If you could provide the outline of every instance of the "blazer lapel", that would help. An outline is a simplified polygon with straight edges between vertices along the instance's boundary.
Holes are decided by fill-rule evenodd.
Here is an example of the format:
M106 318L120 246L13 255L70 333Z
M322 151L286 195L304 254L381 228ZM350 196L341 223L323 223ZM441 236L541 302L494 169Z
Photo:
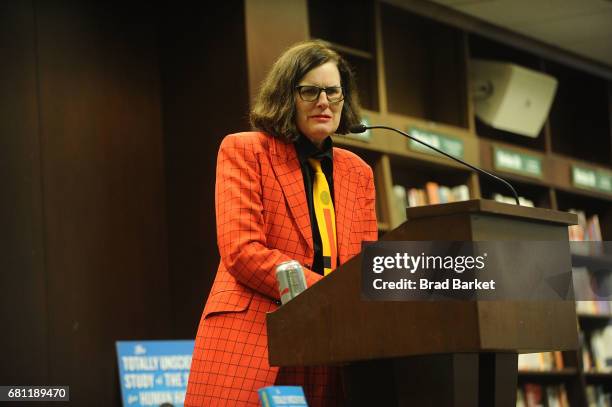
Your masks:
M310 221L310 217L305 193L304 182L299 162L294 144L289 144L272 137L272 141L270 144L270 153L272 168L282 189L289 208L297 224L299 230L311 250L314 251L312 232Z
M337 235L339 259L341 264L348 260L347 255L349 248L350 230L354 213L354 209L356 201L355 191L350 191L352 173L346 161L340 158L338 153L334 152L333 159L333 173L335 210Z

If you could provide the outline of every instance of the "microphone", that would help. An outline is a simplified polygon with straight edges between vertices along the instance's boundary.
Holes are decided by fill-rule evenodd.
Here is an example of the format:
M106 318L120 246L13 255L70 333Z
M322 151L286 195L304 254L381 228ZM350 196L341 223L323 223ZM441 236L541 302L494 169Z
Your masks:
M370 129L384 129L394 131L439 153L476 171L479 173L491 178L501 183L511 191L514 197L516 204L520 206L518 195L513 186L507 181L482 169L472 165L443 151L408 134L400 130L386 126L367 126L361 123L360 124L352 126L348 129L352 133L362 133Z

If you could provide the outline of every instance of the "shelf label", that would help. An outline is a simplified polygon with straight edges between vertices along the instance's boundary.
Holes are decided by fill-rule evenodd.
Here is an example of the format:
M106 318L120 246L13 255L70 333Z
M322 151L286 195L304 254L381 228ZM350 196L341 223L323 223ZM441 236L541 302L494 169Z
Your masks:
M429 144L452 156L463 159L464 155L464 142L460 139L443 135L426 130L420 129L416 127L411 127L407 130L409 134L419 140ZM431 149L413 140L409 140L408 143L409 148L415 151L422 152L434 155L438 155L438 153Z
M508 171L531 177L542 178L542 159L536 156L535 156L497 147L493 147L494 168L501 171Z
M610 194L612 194L612 173L600 170L595 170L573 165L572 166L572 182L575 187L589 189Z

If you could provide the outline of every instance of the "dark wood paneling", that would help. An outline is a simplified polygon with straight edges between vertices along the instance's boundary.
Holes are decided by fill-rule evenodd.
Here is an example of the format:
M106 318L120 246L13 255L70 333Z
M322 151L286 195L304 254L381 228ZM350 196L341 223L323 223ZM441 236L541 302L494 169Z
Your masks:
M226 1L221 9L202 2L187 9L174 7L170 3L160 9L159 45L162 73L163 113L166 173L169 265L172 288L174 333L177 338L194 338L204 304L216 272L219 256L217 251L214 197L216 154L221 140L228 133L248 130L249 89L247 71L243 0Z
M283 51L297 42L309 39L308 14L307 0L295 0L291 1L279 0L244 0L245 6L245 21L249 86L251 100L256 94L260 84L276 59L280 56Z
M33 5L30 1L0 2L0 112L0 280L0 350L0 384L43 384L47 382L47 345L46 341L47 307L43 238L39 127L37 98L35 21Z
M49 306L49 382L71 385L71 402L75 405L117 405L119 400L114 341L122 339L170 337L170 299L165 242L165 200L159 77L154 18L146 4L66 1L41 1L36 3L38 27L41 125Z
M248 89L243 1L234 1L214 10L203 4L197 9L184 10L168 5L155 9L141 4L54 2L14 2L0 5L0 43L4 62L0 67L0 160L4 198L0 202L0 220L3 226L0 283L3 291L0 314L2 324L13 334L3 335L1 346L10 357L2 360L0 383L63 383L71 386L71 401L76 405L119 405L119 400L114 343L118 339L192 338L218 263L214 215L215 156L224 134L248 129ZM168 273L167 246L171 252L171 277ZM163 90L160 81L160 60L163 67ZM165 125L162 129L162 93ZM166 212L171 224L166 227Z

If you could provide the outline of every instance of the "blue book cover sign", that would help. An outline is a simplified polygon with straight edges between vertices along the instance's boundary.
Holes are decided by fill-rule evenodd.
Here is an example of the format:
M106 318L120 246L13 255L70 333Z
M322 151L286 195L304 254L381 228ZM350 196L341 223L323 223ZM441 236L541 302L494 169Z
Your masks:
M170 341L117 341L116 345L119 371L119 375L123 406L135 407L140 406L159 406L165 403L175 406L183 406L194 345L194 340L174 340Z
M258 390L259 396L263 407L307 407L307 404L303 390L301 386L268 386Z

